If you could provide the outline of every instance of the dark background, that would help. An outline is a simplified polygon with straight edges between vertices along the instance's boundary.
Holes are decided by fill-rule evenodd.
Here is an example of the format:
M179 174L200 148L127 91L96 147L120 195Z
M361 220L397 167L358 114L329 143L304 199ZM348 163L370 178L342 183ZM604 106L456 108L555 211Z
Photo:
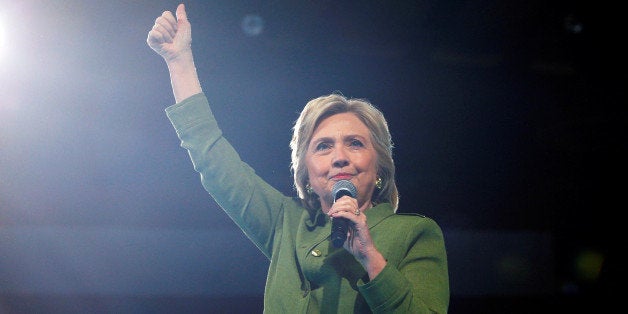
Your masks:
M620 274L616 248L626 248L623 231L626 143L626 72L622 10L600 2L548 1L196 1L186 1L193 32L196 63L204 89L226 136L262 177L287 194L293 194L288 145L291 127L303 105L311 98L338 90L347 96L369 99L387 115L393 137L401 211L422 213L435 219L444 230L448 248L452 293L450 313L527 313L602 310L613 301ZM204 191L163 110L174 102L165 64L145 43L147 32L163 10L175 10L177 1L30 1L0 1L0 313L82 313L261 312L267 262ZM261 23L243 23L249 15L261 19Z

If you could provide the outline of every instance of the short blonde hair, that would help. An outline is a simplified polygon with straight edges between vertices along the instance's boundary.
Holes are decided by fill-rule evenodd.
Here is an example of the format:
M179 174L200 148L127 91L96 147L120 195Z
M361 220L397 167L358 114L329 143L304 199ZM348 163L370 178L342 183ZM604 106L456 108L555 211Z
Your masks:
M291 154L291 168L294 178L294 186L305 207L309 209L317 209L321 206L319 197L313 193L309 193L305 190L309 180L305 159L307 150L311 139L316 128L322 120L336 114L349 112L355 114L369 129L374 147L377 154L377 175L382 181L381 188L376 188L371 199L374 204L389 202L396 212L399 200L398 191L395 181L395 168L392 156L393 145L387 122L381 111L365 99L348 98L338 93L333 93L310 100L304 107L294 125L292 138L290 142Z

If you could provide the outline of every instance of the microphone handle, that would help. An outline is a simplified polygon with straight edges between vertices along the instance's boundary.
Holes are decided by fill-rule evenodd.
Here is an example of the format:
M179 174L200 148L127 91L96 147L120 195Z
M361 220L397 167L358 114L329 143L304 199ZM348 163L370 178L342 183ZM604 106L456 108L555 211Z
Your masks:
M332 223L331 241L336 248L342 247L343 243L344 243L347 237L348 225L349 221L345 218L333 218Z

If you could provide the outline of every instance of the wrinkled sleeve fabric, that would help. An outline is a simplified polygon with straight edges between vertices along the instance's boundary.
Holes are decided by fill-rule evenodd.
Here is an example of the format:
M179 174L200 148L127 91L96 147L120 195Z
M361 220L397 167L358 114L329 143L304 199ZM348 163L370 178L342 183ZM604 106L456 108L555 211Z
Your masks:
M249 165L242 161L239 155L232 146L224 137L210 108L207 99L203 93L199 93L167 108L166 113L174 128L181 142L181 147L187 150L195 170L200 174L202 184L205 189L242 230L246 235L266 256L270 257L276 228L282 226L279 222L283 208L283 203L288 200L285 196L262 180Z
M403 257L389 262L380 274L372 280L358 287L361 294L365 299L374 313L447 313L449 304L449 281L447 261L444 239L442 231L438 225L431 219L417 216L416 223L405 228L407 236L398 245L409 249Z

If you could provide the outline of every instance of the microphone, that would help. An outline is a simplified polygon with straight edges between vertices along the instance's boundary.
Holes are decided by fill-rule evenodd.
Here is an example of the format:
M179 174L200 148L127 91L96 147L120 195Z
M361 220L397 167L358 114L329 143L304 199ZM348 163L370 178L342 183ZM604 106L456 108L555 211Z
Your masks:
M331 240L335 248L341 247L347 238L347 234L349 222L347 218L332 218L331 236ZM346 180L338 180L332 188L332 195L334 199L334 202L340 198L346 195L355 198L357 194L357 189L350 181Z

